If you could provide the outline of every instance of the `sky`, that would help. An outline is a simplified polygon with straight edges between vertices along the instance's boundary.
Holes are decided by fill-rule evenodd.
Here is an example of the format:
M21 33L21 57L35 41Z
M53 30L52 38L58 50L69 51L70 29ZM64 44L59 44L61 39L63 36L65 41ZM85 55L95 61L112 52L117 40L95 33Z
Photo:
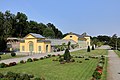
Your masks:
M10 10L11 13L16 14L17 12L21 12L27 15L28 17L28 21L31 20L39 22L37 23L42 23L46 24L48 23L52 23L65 34L66 33L73 32L78 34L82 34L84 32L88 33L88 35L92 36L105 35L112 36L113 34L117 34L117 36L120 36L120 0L0 0L0 10L1 12L5 12L6 10Z

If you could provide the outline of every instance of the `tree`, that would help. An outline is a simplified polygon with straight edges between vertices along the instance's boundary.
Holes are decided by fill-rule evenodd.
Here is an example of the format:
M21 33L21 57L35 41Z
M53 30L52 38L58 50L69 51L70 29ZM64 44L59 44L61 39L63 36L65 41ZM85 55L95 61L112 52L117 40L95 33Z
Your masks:
M88 46L87 51L88 52L90 52L90 46Z
M55 34L53 30L49 28L46 28L43 32L43 36L47 37L48 38L55 38Z
M63 35L61 31L56 28L53 24L49 23L48 22L47 27L52 29L53 30L55 34L55 38L62 38Z
M92 50L94 50L94 44L92 47Z
M69 50L70 49L66 49L64 55L63 54L64 57L64 61L65 59L68 63L70 61L71 57Z
M70 50L70 48L71 42L69 41L67 45L69 50Z
M117 44L118 39L116 34L114 34L111 38L109 44L111 46L115 49L116 48L118 43Z
M27 27L27 16L24 14L20 12L18 12L16 16L16 28L15 26L17 35L15 36L23 37L21 36L25 36L24 32Z

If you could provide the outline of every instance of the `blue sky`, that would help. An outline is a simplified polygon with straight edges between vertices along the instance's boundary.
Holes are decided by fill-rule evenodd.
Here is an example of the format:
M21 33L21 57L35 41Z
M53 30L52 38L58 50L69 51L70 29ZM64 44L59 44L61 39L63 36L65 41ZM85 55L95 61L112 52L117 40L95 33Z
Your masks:
M86 32L90 35L92 36L103 35L107 35L111 36L116 33L119 37L120 35L120 0L0 0L0 11L5 12L6 10L10 10L12 14L13 13L16 14L17 12L21 12L26 14L28 16L29 20L33 20L39 22L45 23L46 24L50 22L52 23L64 33L71 32L77 33L80 34L84 32Z

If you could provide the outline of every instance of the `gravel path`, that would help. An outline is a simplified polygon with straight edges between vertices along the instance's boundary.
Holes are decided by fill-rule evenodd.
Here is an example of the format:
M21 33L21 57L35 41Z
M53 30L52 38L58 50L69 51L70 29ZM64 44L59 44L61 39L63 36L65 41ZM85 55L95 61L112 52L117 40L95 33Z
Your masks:
M116 53L112 50L107 51L109 52L108 57L109 57L108 60L108 66L107 70L108 74L107 76L107 80L120 80L120 59Z
M3 62L7 64L11 62L15 62L18 63L22 60L26 61L28 58L38 58L46 56L49 54L55 54L55 55L59 54L63 54L65 52L63 51L59 52L57 52L47 53L38 54L30 55L25 57L15 58L11 59L1 60L0 63L4 63ZM87 48L77 48L79 49L74 49L70 50L70 52L77 51L78 50L85 49Z

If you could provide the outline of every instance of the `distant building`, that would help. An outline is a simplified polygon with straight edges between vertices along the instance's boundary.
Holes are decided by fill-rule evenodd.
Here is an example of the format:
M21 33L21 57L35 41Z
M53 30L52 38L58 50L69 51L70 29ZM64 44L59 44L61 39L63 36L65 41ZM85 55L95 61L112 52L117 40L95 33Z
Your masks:
M41 34L30 33L26 36L25 36L23 40L21 40L20 45L20 52L24 52L37 53L44 53L51 52L51 41L44 39L46 38L40 35Z
M60 51L59 50L55 50L58 49L63 48L63 47L65 48L61 50L65 50L67 47L68 42L72 43L71 44L71 49L73 49L77 47L81 48L84 47L90 46L90 36L89 36L85 33L84 33L81 35L74 33L70 32L69 34L62 39L47 39L39 34L34 33L30 33L23 38L24 39L16 38L9 38L7 39L8 43L7 41L7 46L12 52L12 50L17 51L23 52L26 53L44 53L56 51ZM56 47L57 45L57 49Z
M69 32L71 33L67 33L69 34L62 39L65 40L72 40L76 42L77 44L78 42L79 47L83 47L90 46L90 36L89 36L85 33L84 33L81 35L75 33Z
M7 38L7 47L8 51L19 51L20 44L20 40L22 39L18 38L14 38L14 37L9 38L11 37Z

